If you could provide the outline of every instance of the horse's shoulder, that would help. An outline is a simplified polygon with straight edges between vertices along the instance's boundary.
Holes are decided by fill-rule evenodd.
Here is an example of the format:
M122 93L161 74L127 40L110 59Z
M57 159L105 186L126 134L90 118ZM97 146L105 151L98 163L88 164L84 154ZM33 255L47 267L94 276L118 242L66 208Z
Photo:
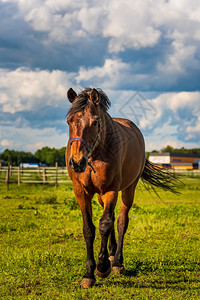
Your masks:
M131 120L123 118L113 118L113 119L115 122L120 124L126 127L133 128L137 128L137 127Z
M137 137L140 141L144 142L142 133L141 132L137 125L130 120L123 118L113 118L113 119L119 127L119 133L120 131L123 137L126 132L129 136L132 135L136 137L137 135Z

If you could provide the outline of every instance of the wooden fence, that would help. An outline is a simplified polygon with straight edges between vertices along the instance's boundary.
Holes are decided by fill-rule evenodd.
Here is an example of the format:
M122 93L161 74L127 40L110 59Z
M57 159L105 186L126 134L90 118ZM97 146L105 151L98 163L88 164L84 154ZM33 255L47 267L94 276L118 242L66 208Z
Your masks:
M13 167L10 165L6 167L0 167L0 182L4 182L7 186L8 188L10 183L17 183L19 187L21 183L32 184L54 184L56 188L60 183L66 183L71 182L66 168L62 167L58 167L57 162L55 167L45 167L29 168L17 167ZM191 177L200 176L200 170L176 170L172 169L171 172L179 173L183 175Z
M5 185L6 183L8 188L10 183L17 183L19 187L21 183L32 184L54 184L56 188L57 187L59 183L66 183L71 182L66 168L58 167L57 162L55 167L45 167L29 168L17 167L13 167L10 165L6 167L0 167L0 182L5 182Z

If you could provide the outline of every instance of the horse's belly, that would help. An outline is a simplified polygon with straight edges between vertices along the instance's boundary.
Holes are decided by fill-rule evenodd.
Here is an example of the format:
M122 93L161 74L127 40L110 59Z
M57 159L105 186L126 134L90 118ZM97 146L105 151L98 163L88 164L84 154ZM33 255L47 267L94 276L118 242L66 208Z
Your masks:
M122 177L121 183L120 190L122 190L128 187L140 177L143 171L145 163L145 150L144 145L142 141L135 143L135 141L130 141L127 145L125 151L123 152L122 163L122 172L121 179Z

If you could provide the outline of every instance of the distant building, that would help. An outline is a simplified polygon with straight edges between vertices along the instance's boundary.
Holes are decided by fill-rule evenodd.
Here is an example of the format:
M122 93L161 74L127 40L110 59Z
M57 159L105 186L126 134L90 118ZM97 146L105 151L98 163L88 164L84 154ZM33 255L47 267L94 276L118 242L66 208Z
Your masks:
M196 160L200 160L200 155L196 154L192 154L176 153L172 153L166 152L168 153L150 153L149 156L149 160L153 163L160 165L164 167L169 167L179 169L183 168L186 169L193 169L193 164Z
M20 163L20 167L27 168L34 168L43 167L47 167L48 165L44 163Z
M38 168L39 167L39 163L20 163L20 167L27 168Z

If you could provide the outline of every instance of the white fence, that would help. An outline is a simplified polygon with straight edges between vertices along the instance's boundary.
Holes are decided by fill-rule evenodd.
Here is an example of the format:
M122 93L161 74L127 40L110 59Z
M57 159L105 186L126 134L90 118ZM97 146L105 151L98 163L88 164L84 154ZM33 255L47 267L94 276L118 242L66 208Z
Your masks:
M54 184L56 188L57 187L59 183L66 183L71 182L66 168L59 167L58 168L57 163L55 167L44 167L32 168L14 167L10 166L6 167L0 167L0 182L4 182L8 187L10 183L17 183L19 187L21 183L32 184L38 184L36 183L45 184Z

